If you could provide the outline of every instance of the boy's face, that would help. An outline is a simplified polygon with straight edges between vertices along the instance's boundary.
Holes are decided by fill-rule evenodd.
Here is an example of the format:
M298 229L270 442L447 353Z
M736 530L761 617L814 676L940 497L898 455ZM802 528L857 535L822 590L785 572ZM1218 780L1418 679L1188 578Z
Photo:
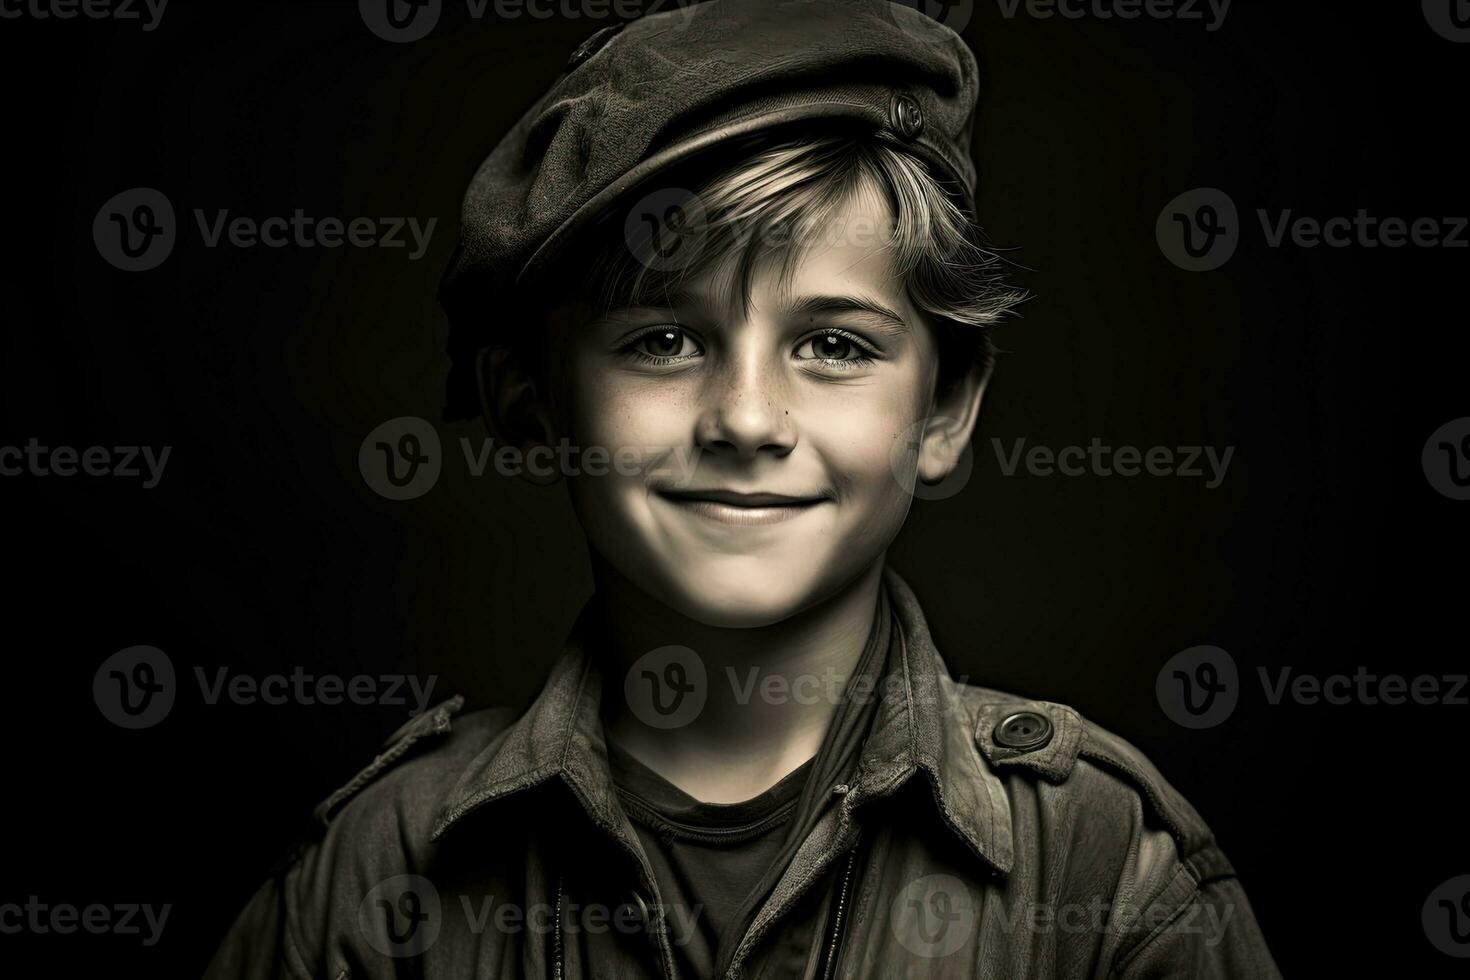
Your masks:
M887 205L875 195L858 193L833 223L851 232L834 242L825 235L799 249L793 274L783 284L778 262L763 262L752 272L743 309L728 265L688 279L667 308L623 308L586 324L553 326L546 415L553 434L586 452L590 446L640 457L641 467L612 465L606 475L569 477L572 501L593 548L624 577L678 613L711 626L752 627L777 623L837 593L880 559L905 519L912 497L899 477L938 479L953 466L970 428L914 441L926 418L943 411L933 403L937 361L934 337L907 296L882 247L891 228Z

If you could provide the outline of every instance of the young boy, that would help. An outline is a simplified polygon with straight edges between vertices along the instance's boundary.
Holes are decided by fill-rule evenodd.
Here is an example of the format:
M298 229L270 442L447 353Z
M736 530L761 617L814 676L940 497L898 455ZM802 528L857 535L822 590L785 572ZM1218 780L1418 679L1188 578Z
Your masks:
M1003 285L971 219L975 176L968 150L978 68L960 38L887 0L712 0L600 32L574 54L565 74L487 159L465 197L463 240L442 289L453 326L452 411L484 414L497 438L528 453L572 445L589 461L566 480L589 544L597 586L538 700L519 718L494 710L456 717L458 698L409 722L365 771L317 808L322 832L255 896L215 958L210 977L1123 977L1277 977L1243 890L1203 821L1136 750L1068 709L951 681L912 593L883 560L920 482L938 482L954 469L974 427L991 365L988 331L1021 297Z

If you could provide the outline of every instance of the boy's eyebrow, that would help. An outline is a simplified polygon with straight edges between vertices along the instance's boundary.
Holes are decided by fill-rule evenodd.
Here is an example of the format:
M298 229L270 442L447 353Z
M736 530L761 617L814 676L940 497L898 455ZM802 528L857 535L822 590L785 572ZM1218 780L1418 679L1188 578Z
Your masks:
M908 324L901 315L877 302L863 297L853 296L806 296L793 305L789 311L794 315L804 315L857 313L875 317L900 330L909 330Z
M911 327L900 314L876 301L861 296L843 295L808 295L793 303L785 312L793 317L841 314L856 314L877 319L882 326L900 332L907 332ZM711 315L717 306L711 297L681 287L664 295L662 303L634 303L624 309L667 309L671 311L682 309L692 310Z

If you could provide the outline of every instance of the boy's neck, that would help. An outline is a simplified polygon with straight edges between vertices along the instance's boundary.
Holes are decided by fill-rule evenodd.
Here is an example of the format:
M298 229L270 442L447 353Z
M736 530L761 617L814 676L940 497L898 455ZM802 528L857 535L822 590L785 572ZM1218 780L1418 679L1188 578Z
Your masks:
M744 629L712 627L683 616L643 592L593 554L598 610L605 633L603 700L608 738L689 795L704 802L733 803L756 797L817 753L849 679L861 658L874 621L881 584L882 558L844 590L815 606L775 625ZM623 680L633 663L648 652L664 646L682 646L696 651L705 669L707 700L696 718L680 727L660 730L642 722L622 697Z

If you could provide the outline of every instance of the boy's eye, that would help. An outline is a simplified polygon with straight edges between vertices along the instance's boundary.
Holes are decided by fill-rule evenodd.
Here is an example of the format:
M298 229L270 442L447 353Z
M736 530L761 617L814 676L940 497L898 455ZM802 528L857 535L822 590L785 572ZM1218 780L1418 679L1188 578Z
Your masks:
M813 336L805 341L797 348L796 355L797 359L813 359L825 361L864 361L872 352L861 344L854 338L842 332L828 331Z
M837 334L825 334L810 340L814 356L834 360L844 360L855 350L855 345L845 337Z
M677 358L690 356L701 353L701 349L689 334L679 327L663 326L640 335L630 343L628 349L637 353L656 358Z

